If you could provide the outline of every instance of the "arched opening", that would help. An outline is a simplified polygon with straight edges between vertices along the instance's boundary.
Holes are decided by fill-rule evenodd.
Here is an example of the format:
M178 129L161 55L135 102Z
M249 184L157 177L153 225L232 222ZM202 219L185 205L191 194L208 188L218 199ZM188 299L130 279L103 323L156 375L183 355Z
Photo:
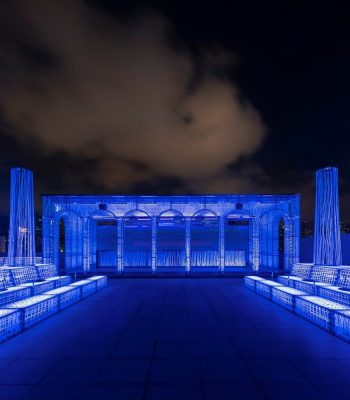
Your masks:
M251 265L252 243L252 230L253 228L251 216L244 213L232 212L226 216L224 231L225 264L225 271L229 271L233 272L246 270Z
M55 265L62 271L79 271L83 270L83 244L82 221L80 217L75 213L71 211L64 211L56 214L54 221L54 239L53 243L54 249Z
M151 218L143 211L136 210L129 213L124 217L123 230L123 271L152 273L152 229Z
M191 219L190 241L191 245L191 271L195 272L206 271L219 271L219 218L214 212L207 210L203 210L196 213Z
M260 254L259 271L280 272L288 270L292 267L293 260L292 257L292 247L289 239L293 229L292 223L291 219L285 211L277 209L273 209L266 212L260 219L259 229L260 245Z
M184 215L176 211L170 210L160 215L157 219L157 271L162 272L185 272L186 268L186 227Z
M91 269L97 268L101 269L110 268L117 268L117 220L113 213L106 210L98 210L89 217L89 263Z

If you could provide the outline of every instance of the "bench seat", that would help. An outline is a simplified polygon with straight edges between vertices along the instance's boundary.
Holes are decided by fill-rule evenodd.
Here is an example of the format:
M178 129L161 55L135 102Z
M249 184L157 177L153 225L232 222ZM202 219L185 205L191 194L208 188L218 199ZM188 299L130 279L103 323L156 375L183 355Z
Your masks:
M45 281L47 280L40 282L31 282L23 283L18 287L23 287L30 288L31 290L31 294L32 296L39 295L55 288L56 281L54 280Z
M329 331L333 332L334 320L334 313L337 311L343 311L349 308L345 305L315 296L301 296L295 298L295 313L310 321L319 326Z
M295 304L295 300L297 296L304 296L308 294L304 292L291 287L281 286L275 286L277 287L272 287L271 292L271 299L272 301L277 303L287 309L293 312L294 312Z
M258 276L245 276L244 279L244 285L248 288L254 291L256 290L256 282L259 281L263 281L264 279Z
M24 287L18 286L20 287L10 287L6 288L6 290L0 292L0 306L17 301L30 297L32 293L32 289L29 287Z
M0 309L0 343L1 343L10 338L18 334L21 330L21 323L20 312L17 310L4 309Z
M312 295L316 295L317 296L319 292L319 288L323 287L327 287L331 285L329 283L319 282L314 281L314 282L307 281L301 280L303 281L294 281L294 288L308 293Z
M350 288L349 290L345 290L337 286L327 286L323 287L319 287L318 290L318 295L321 297L350 306Z
M45 278L45 282L54 282L55 286L53 287L57 288L63 286L69 285L71 282L71 277L69 276L53 276L55 277Z
M350 310L346 311L342 311L336 312L334 314L334 334L339 337L345 340L350 341Z
M87 280L91 281L95 281L96 283L96 290L99 290L107 286L107 276L94 276L87 279Z
M66 308L73 304L74 304L81 300L81 291L80 287L76 286L64 286L52 290L45 293L45 295L53 295L58 296L59 304L59 309L61 310Z
M50 295L38 295L22 300L4 306L5 309L12 309L20 311L21 317L21 329L23 330L28 328L36 324L54 314L58 312L59 309L58 296Z
M78 281L71 284L68 286L76 287L80 288L81 292L81 298L84 298L96 292L97 290L97 285L95 280L92 280L87 279L79 281Z
M267 298L271 300L271 289L274 287L283 286L279 283L274 281L268 280L257 280L256 283L256 293L258 293Z

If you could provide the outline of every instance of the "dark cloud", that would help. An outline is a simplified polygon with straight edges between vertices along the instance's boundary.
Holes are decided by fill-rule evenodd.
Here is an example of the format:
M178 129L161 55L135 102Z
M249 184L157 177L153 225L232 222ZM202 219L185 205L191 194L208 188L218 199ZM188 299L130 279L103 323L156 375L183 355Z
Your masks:
M2 14L12 24L5 24L8 39L2 47L1 56L7 75L3 81L0 102L6 121L11 127L11 134L20 144L35 140L43 160L51 159L48 171L54 175L56 169L62 168L62 176L70 169L69 177L58 179L68 185L86 189L95 188L110 191L129 191L136 187L155 187L154 182L169 181L168 187L178 187L179 181L184 190L205 192L217 187L217 182L221 182L223 191L233 191L232 181L240 182L240 177L226 169L228 165L243 155L250 156L261 146L266 130L259 113L249 104L227 78L227 72L236 61L234 55L216 46L192 52L178 41L170 23L161 15L153 11L145 11L123 20L118 20L79 1L38 1L16 2Z
M340 85L348 97L344 80L339 78L338 85L326 84L325 76L342 76L332 67L338 51L346 62L346 53L341 47L344 37L338 23L331 28L337 38L317 26L319 19L312 8L310 18L296 10L282 14L266 12L267 16L260 18L266 8L265 4L253 8L243 5L244 16L236 6L210 8L201 3L200 7L193 2L147 2L156 4L165 14L148 7L140 7L141 1L109 1L30 0L26 1L5 1L0 3L0 109L3 117L0 129L2 173L13 165L21 165L35 169L37 192L94 193L102 192L127 193L236 193L268 193L301 192L304 214L312 215L313 206L314 170L347 158L347 146L339 146L339 133L345 127L343 123L347 102L339 97ZM348 162L340 165L342 203L345 207L349 190ZM334 131L334 141L322 131ZM259 110L269 128L268 135ZM7 189L7 183L1 183L0 190ZM322 20L333 14L326 12Z

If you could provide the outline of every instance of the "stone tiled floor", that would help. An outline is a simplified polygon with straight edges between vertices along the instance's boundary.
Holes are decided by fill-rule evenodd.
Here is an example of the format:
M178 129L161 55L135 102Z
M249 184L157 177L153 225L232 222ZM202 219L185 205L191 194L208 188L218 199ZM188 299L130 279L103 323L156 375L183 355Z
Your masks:
M129 279L111 280L107 288L0 346L0 399L46 399L123 399L158 399L163 400L182 399L246 399L350 399L350 345L338 339L243 287L243 279L181 279L165 279Z

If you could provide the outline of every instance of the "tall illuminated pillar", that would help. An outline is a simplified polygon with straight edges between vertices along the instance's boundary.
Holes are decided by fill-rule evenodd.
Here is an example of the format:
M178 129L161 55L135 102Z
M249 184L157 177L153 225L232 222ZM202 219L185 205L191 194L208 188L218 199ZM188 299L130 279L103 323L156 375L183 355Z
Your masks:
M315 214L314 241L314 265L341 265L342 261L340 232L339 213L338 186L338 169L334 167L329 167L316 171L316 191Z
M8 247L8 263L10 266L25 265L35 265L35 234L34 211L33 173L29 170L21 168L11 168L10 206L9 246Z

